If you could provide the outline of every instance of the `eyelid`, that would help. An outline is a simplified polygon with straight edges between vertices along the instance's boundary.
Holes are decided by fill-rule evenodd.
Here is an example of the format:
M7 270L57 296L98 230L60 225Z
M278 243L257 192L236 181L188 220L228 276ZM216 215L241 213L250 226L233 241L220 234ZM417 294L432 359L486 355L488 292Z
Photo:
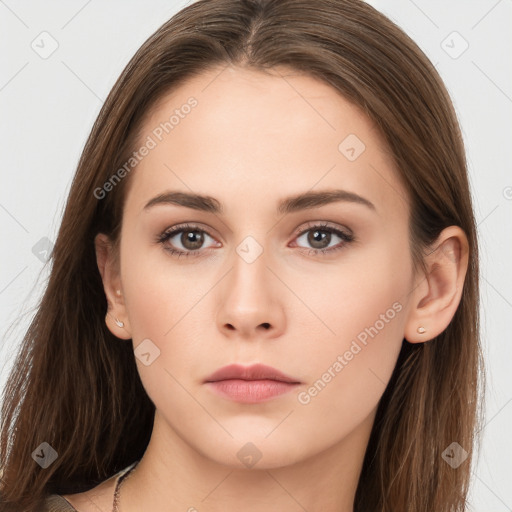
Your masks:
M316 228L318 229L323 228L341 232L348 237L354 236L352 230L347 227L336 224L326 221L308 221L305 225L303 224L298 228L294 231L294 236L298 236L309 230Z
M164 237L170 233L171 236L183 231L197 231L202 232L206 234L212 238L220 238L216 235L213 235L209 232L212 231L209 227L206 227L199 223L184 223L180 224L177 224L167 228L157 235L157 240Z

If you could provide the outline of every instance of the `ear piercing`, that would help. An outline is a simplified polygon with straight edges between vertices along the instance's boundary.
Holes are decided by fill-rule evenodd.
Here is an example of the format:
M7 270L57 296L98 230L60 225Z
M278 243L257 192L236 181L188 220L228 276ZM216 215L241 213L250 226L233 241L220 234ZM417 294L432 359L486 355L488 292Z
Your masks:
M106 313L111 316L114 320L117 326L121 328L125 327L124 326L124 322L120 321L120 320L113 316L108 312Z
M423 326L419 326L421 327L418 327L417 331L419 334L423 334L427 331L426 330Z
M115 322L115 323L118 327L123 328L124 326L124 322L113 316L107 311L107 314L111 316ZM121 290L119 289L118 288L115 292L117 296L121 296ZM110 302L108 302L109 304L110 306Z

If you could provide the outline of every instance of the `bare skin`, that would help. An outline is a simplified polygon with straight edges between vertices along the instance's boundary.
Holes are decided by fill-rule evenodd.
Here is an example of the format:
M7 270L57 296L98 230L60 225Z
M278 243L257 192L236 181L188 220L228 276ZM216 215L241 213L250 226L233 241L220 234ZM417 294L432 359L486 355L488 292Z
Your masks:
M165 97L145 121L140 143L193 95L198 104L145 156L134 171L124 210L120 268L116 268L105 235L96 238L97 259L110 309L105 321L113 334L137 347L147 338L161 353L147 366L136 358L141 381L157 409L151 441L139 465L122 486L120 511L236 511L325 511L352 512L357 485L378 402L390 378L404 338L413 344L428 341L446 329L459 304L468 260L468 242L462 230L454 226L444 229L427 259L428 273L414 274L409 244L407 197L381 135L368 118L325 83L286 69L272 70L272 75L224 66L195 77ZM247 365L258 362L273 366L301 382L296 389L259 404L241 404L214 393L203 382L213 371L232 362ZM283 214L276 211L280 201L295 194L340 189L359 195L374 205L345 200ZM160 204L144 209L149 200L169 190L215 197L223 206L223 212L213 213L172 204ZM80 512L111 510L114 482L106 482L85 493L65 496ZM351 133L366 145L363 153L348 151L338 146ZM156 239L162 232L184 223L193 225L160 244ZM261 458L250 468L237 453L244 447ZM354 241L348 242L318 224L353 234ZM196 253L187 257L171 255L165 248ZM373 326L364 345L361 333ZM242 256L248 252L256 257L250 263Z

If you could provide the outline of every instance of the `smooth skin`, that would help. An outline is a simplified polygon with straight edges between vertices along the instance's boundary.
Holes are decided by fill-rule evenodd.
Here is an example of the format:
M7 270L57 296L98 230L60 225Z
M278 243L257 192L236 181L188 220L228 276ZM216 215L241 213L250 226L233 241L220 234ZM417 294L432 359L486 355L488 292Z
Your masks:
M452 226L443 231L426 260L429 272L414 275L408 233L409 204L385 143L372 122L331 87L311 77L283 67L266 73L229 66L212 69L187 81L163 99L144 123L140 143L192 96L199 102L137 165L125 203L120 246L120 265L117 269L105 234L96 237L97 260L109 306L106 325L120 340L132 340L134 350L146 338L161 351L148 367L136 358L142 384L157 408L151 441L138 467L122 485L120 510L225 512L230 511L353 511L354 497L377 406L394 368L404 338L413 344L429 341L448 327L460 301L468 260L468 242L462 229ZM213 393L202 381L216 369L233 362L247 365L258 362L273 366L302 382L296 390L259 404L240 404ZM298 400L299 392L307 393L367 327L373 326L396 302L402 307L367 343L306 405ZM280 201L295 194L342 189L370 200L375 209L359 202L339 201L283 214L276 211ZM169 203L143 208L152 198L171 190L214 197L223 207L222 213L205 212ZM65 496L79 511L111 510L114 479L84 493ZM350 133L364 143L366 149L351 162L338 147ZM249 469L236 454L250 442L262 457ZM194 226L162 243L155 241L164 231L184 223ZM236 250L251 236L251 251L263 250L250 264ZM354 235L352 243L316 227L319 223ZM196 253L187 257L171 255L166 248ZM342 249L314 255L312 249Z

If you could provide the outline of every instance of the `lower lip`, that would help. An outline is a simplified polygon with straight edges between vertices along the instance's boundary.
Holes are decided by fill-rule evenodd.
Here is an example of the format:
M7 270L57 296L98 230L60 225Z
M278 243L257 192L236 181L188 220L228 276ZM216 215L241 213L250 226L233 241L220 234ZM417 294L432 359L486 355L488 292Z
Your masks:
M219 394L237 402L246 403L258 403L288 392L294 389L299 383L290 383L266 379L262 380L252 380L230 379L206 383L209 387Z

